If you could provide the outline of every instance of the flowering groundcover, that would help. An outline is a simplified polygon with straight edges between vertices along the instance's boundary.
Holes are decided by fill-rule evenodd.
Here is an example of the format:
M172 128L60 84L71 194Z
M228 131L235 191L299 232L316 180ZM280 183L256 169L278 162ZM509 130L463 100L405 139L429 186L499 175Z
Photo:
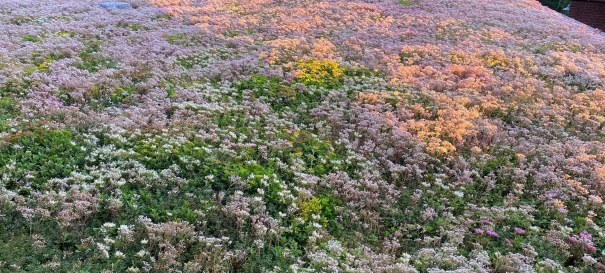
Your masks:
M0 9L0 272L595 272L604 271L605 225L603 199L605 192L605 37L530 0L349 0L131 0L132 10L103 10L95 0L3 0Z

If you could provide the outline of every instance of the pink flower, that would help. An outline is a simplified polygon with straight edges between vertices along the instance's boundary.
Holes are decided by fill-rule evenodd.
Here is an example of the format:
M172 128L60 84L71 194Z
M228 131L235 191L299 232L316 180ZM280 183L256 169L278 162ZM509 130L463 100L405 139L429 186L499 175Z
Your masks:
M514 246L510 241L509 239L505 239L505 241L506 245L510 248L513 248Z
M498 238L499 238L499 234L494 231L487 231L486 234L491 237Z
M514 233L519 235L523 235L527 232L526 231L520 228L516 227L514 229Z
M482 235L484 234L484 230L479 228L475 228L475 230L474 230L476 234Z
M588 244L585 244L586 251L589 253L593 253L597 251L595 250L597 250L595 246L592 245L587 243Z
M490 221L487 219L483 219L479 222L482 222L480 223L486 225L490 224Z
M592 240L592 236L586 231L583 231L579 233L579 237L583 239L589 240L590 241Z
M559 208L558 211L563 214L565 214L569 211L567 209L563 208Z
M601 271L605 270L605 265L601 263L597 263L597 266L598 270L603 270Z
M579 240L576 238L572 236L569 236L568 239L571 243L575 244L579 243Z

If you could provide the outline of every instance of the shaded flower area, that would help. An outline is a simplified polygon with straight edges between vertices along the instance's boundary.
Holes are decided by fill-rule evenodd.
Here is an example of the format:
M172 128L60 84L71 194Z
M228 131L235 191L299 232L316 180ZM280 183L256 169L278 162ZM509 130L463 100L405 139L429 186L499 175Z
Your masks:
M133 0L132 9L106 10L95 0L3 0L0 11L0 272L602 272L605 268L604 198L605 190L605 37L531 0L341 0Z

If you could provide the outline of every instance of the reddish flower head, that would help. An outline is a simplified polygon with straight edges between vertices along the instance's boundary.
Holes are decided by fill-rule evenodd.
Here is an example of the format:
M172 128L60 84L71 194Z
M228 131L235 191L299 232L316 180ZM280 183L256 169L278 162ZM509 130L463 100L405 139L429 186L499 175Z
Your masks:
M516 227L514 229L514 233L519 235L523 235L527 232L526 231L520 228Z
M499 238L499 234L494 231L487 231L486 234L491 237L498 238Z
M586 231L583 231L579 233L579 237L583 239L589 240L590 241L592 240L592 236Z
M568 238L568 242L569 240L572 244L576 244L580 242L579 241L576 237L572 236L569 236Z
M585 247L587 252L590 253L595 253L597 251L596 247L590 244L586 244Z

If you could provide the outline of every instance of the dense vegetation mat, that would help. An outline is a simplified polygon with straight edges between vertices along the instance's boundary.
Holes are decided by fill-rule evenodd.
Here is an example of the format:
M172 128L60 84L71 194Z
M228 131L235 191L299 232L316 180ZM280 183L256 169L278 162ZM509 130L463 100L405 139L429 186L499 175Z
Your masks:
M0 11L0 272L596 272L604 270L605 122L605 37L530 0L350 0L167 0L131 1L133 9L105 10L92 0L3 0Z

